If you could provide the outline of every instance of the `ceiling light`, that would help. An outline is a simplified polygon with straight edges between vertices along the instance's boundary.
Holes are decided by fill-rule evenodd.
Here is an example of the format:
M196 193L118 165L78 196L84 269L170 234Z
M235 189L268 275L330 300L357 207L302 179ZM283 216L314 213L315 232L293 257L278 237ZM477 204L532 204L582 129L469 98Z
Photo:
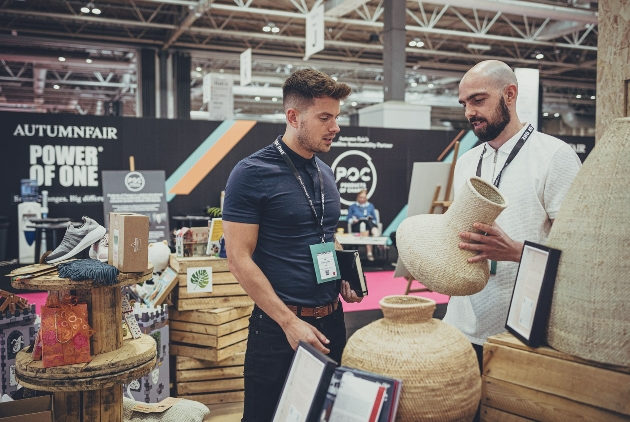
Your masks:
M277 97L273 97L272 100L272 102L277 102Z
M90 9L87 7L85 6L80 9L82 13L90 13Z
M416 46L416 42L417 41L414 40L410 41L408 45L411 47L415 47Z
M92 59L88 58L86 59L86 63L91 64L92 63Z
M544 112L543 115L543 117L548 117L549 115L549 113L548 112Z
M339 79L335 76L332 76L332 78L335 82L336 81Z
M559 117L560 115L560 113L554 113L554 117Z
M269 32L271 31L271 27L267 25L265 26L261 29L265 32Z
M197 66L196 69L197 72L201 72L202 70L203 69L199 66Z
M344 101L340 101L340 105L344 105L346 103Z
M276 27L272 27L271 30L272 33L278 33L280 30L280 28Z
M593 101L594 100L596 99L596 96L594 95L590 97Z
M92 13L97 15L101 14L101 10L97 8L93 8L92 11Z
M411 87L416 87L418 85L417 82L412 82L411 85Z
M286 67L290 69L294 66L291 64L287 64Z
M416 43L416 47L420 48L424 46L424 42L421 41L417 41Z
M53 88L56 90L60 89L60 86L56 84L52 86L54 87Z
M580 99L582 97L581 94L577 94L576 97L578 99Z
M61 62L65 62L66 61L65 57L61 56L57 59Z
M433 83L429 83L427 86L430 88L433 88L435 85Z
M354 101L350 104L353 106L357 106L357 102L355 101Z
M536 54L535 58L539 60L543 59L544 58L544 54L540 53Z
M255 101L260 101L261 97L257 96L255 97Z
M491 46L487 45L471 43L466 46L470 49L471 49L487 51L491 50Z

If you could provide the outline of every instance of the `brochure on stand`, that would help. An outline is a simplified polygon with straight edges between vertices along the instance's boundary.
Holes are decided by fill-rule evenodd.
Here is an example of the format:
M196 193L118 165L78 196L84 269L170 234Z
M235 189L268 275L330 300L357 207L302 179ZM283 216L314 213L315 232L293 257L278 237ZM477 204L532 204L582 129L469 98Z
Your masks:
M336 252L340 275L340 279L348 281L352 289L356 292L357 296L362 297L367 295L368 291L364 273L363 272L359 256L359 252L356 250L337 250Z
M318 422L321 407L326 397L326 393L337 364L332 360L309 344L300 341L287 376L272 422Z

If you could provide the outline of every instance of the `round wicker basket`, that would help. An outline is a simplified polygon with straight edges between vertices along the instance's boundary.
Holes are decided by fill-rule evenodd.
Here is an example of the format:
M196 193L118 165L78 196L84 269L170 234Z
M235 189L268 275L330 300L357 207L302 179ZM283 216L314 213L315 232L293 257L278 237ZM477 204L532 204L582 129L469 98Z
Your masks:
M630 290L628 284L630 262L630 118L616 119L597 143L573 182L563 202L552 227L547 244L562 251L555 284L546 341L554 348L566 353L599 362L630 367Z
M481 396L481 379L476 355L470 343L459 330L439 320L432 318L436 302L419 296L385 296L380 302L384 317L356 331L349 339L342 357L342 365L365 370L403 380L402 389L396 421L471 421L474 416Z
M476 255L476 252L460 249L458 244L463 241L458 234L463 231L482 233L472 227L475 222L491 224L507 206L507 201L494 186L477 177L471 177L445 214L422 214L405 219L397 230L397 248L402 262L411 275L431 290L443 294L453 296L471 295L480 291L486 286L489 278L489 266L487 260L468 264L467 259Z

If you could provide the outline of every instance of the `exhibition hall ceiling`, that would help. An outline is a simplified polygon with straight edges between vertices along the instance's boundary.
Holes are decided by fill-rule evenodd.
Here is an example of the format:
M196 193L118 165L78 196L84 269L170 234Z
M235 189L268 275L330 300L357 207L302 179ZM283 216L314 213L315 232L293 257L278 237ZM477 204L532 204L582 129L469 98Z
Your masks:
M138 48L148 48L163 51L179 50L191 53L191 91L193 112L203 111L201 81L204 74L214 72L234 76L236 117L264 116L270 120L281 113L281 84L291 71L302 66L315 67L352 86L354 94L342 105L342 114L346 117L362 107L382 101L383 14L388 0L325 0L326 48L304 62L305 16L319 0L0 0L0 110L15 110L103 114L108 101L124 101L124 115L136 115ZM500 59L515 67L539 68L544 91L543 111L580 125L593 119L596 93L597 35L597 2L582 0L431 0L406 2L406 101L434 106L433 123L437 125L464 119L457 101L457 85L464 72L481 59ZM248 48L253 52L253 83L242 88L239 83L239 54Z

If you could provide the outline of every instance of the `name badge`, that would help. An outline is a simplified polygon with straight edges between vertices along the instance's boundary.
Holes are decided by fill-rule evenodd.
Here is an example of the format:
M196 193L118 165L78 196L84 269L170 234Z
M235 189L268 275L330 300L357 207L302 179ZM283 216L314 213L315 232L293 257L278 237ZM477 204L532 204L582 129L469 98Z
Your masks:
M327 242L325 243L319 243L310 246L311 253L318 284L337 280L340 278L339 273L339 269L334 244L333 242Z
M496 275L497 271L497 261L491 260L490 263L490 274L492 275Z

